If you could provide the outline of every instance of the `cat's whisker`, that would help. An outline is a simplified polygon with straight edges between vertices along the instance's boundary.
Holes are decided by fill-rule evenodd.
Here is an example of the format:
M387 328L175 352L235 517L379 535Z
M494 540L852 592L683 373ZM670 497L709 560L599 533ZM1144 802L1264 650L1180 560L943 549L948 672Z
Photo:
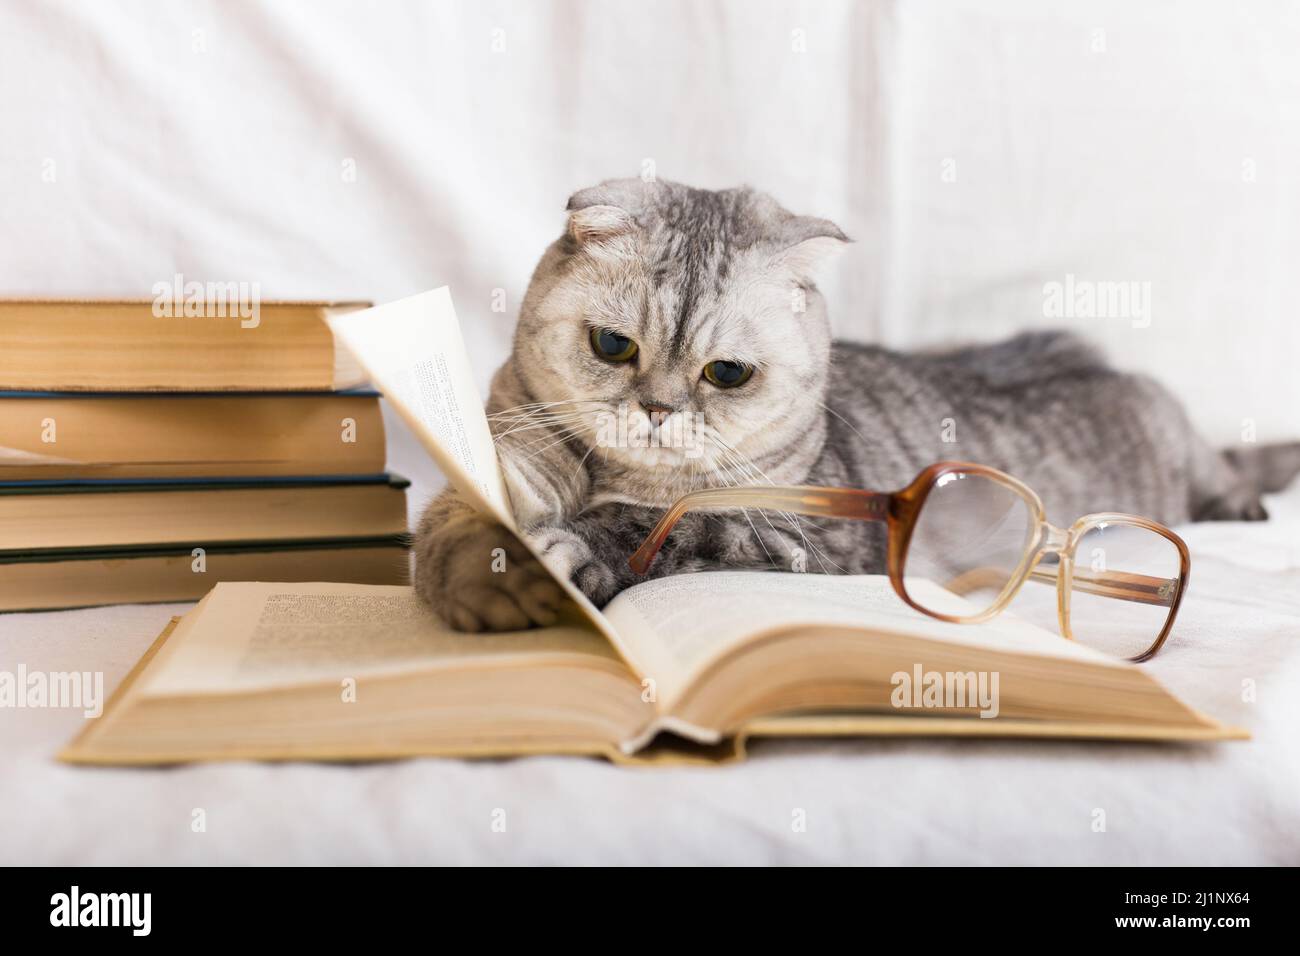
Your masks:
M863 443L865 447L869 447L870 443L851 422L824 402L819 401L818 404L824 411L833 416L850 429ZM815 527L819 527L817 524L813 523Z
M498 439L525 432L549 428L562 427L578 421L586 420L584 415L576 415L571 417L559 418L542 422L532 422L515 426L509 429L497 433L493 438Z
M741 508L742 514L750 527L755 540L757 541L774 569L780 570L782 566L771 552L762 536L753 521L748 508ZM694 460L690 461L691 473L688 483L688 490L694 490L694 481L698 474L698 466ZM737 486L736 482L729 482L725 475L719 475L720 480L729 486ZM723 455L727 454L725 450L715 443L714 448ZM713 437L705 433L705 438L709 440ZM715 468L712 473L717 474Z
M553 432L585 424L588 417L586 413L574 413L570 415L558 416L542 421L536 421L518 425L493 435L494 441L499 442L505 439L511 439L510 444L515 447L528 444L528 442L546 438ZM542 432L541 436L525 435L530 432Z
M510 426L495 433L497 437L502 437L519 432L560 425L585 417L576 415L549 418L544 420L528 420Z
M542 446L549 447L556 443L557 439L562 440L580 435L584 430L581 426L571 425L562 428L548 429L543 435L533 437L526 441L519 442L514 446L519 450L527 452L537 450Z
M748 508L742 508L742 513L746 521L750 526L755 538L758 542L774 568L778 570L782 569L782 566L768 548L762 536L758 531L756 526L750 516Z
M602 405L607 403L601 400L587 399L567 399L558 401L526 403L502 409L487 416L491 420L509 417L513 415L523 415L563 405Z
M841 573L847 573L844 569L827 556L823 550L808 539L802 523L797 515L782 511L778 513L799 535L806 553L811 553L818 561L824 573L827 562ZM752 478L756 475L761 478L763 483L774 484L758 466L728 443L719 435L714 434L716 441L731 454L740 465L743 472Z
M490 428L499 429L493 437L501 437L517 432L556 425L588 415L605 404L594 400L566 400L558 402L538 403L528 406L519 406L501 411L489 417Z
M549 416L545 418L535 418L521 419L515 422L499 424L495 435L507 435L519 431L526 430L560 424L566 421L579 417L576 413L568 416Z
M824 402L816 403L825 411L836 418L849 428L857 437L863 441L865 447L871 444L851 422Z
M515 420L519 420L570 411L575 411L580 409L568 407L570 403L557 403L552 406L513 410L509 412L504 412L489 416L489 420L496 422Z
M754 524L747 508L742 508L742 512L756 540L767 555L774 568L779 570L782 566L771 553L761 535ZM733 468L732 452L728 450L720 436L705 433L708 437L713 440L723 462ZM727 485L733 487L739 487L739 481L729 481L727 474L721 474L720 479ZM760 510L760 515L779 539L780 536L764 512Z
M494 435L494 441L522 432L559 427L587 419L589 412L578 412L565 415L552 416L542 420L531 420L511 427Z
M586 453L579 461L573 472L574 479L576 479L578 474L582 469L588 459L599 445L595 444L592 444Z
M559 433L555 439L541 448L534 451L527 456L524 461L529 462L549 449L579 436L585 429L579 428L569 428Z

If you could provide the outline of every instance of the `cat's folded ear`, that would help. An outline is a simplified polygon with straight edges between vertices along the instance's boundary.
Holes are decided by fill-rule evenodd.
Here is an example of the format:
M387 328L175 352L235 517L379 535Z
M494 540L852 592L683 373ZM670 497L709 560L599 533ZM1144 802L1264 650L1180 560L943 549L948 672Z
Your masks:
M599 185L578 191L571 196L566 207L569 213L568 233L573 240L582 245L602 242L627 233L636 228L637 213L645 200L645 191L650 185L638 179L607 181Z
M775 258L778 262L801 277L812 278L826 265L843 252L850 240L837 225L826 219L807 216L792 216L780 224L776 238L778 251Z
M594 205L570 212L568 223L568 235L580 245L599 243L627 233L636 226L632 216L624 210L616 206L604 205Z

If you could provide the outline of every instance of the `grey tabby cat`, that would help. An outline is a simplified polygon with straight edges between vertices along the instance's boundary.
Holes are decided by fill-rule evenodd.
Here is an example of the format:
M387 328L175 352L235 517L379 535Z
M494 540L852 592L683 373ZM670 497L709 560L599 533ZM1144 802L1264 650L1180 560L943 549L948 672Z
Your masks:
M819 265L848 240L831 221L790 214L768 196L747 188L713 191L637 179L605 182L570 198L568 229L541 257L523 303L511 357L494 376L488 409L513 506L524 534L599 606L636 580L626 561L667 505L685 492L703 487L765 483L897 489L935 460L958 459L994 465L1037 489L1057 525L1094 511L1129 511L1170 524L1195 519L1263 519L1260 492L1280 488L1300 467L1300 444L1221 454L1196 435L1178 401L1150 379L1112 370L1095 351L1067 333L1033 331L998 344L921 355L832 341L825 305L812 279ZM553 621L562 593L520 544L448 490L430 504L416 533L416 588L455 628L510 630ZM795 548L803 549L809 571L871 573L884 571L884 528L876 523L798 520L742 513L686 515L651 568L652 576L717 568L788 569ZM508 554L504 573L492 570L498 547Z

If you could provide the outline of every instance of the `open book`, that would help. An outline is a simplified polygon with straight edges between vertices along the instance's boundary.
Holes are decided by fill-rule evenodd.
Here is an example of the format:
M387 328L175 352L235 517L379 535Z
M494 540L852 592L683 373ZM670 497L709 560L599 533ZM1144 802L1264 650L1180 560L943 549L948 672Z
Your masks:
M168 762L219 758L358 759L424 754L592 753L623 760L737 755L750 736L884 734L1207 740L1246 736L1184 705L1145 672L1006 614L985 625L949 624L917 614L898 600L884 577L721 571L653 579L621 593L601 612L560 575L574 605L558 626L508 634L460 634L441 625L409 588L334 584L220 584L193 611L167 629L96 720L62 755L77 762ZM332 320L331 324L456 487L477 507L513 528L508 496L446 289ZM964 599L933 586L932 606L947 602L959 614Z

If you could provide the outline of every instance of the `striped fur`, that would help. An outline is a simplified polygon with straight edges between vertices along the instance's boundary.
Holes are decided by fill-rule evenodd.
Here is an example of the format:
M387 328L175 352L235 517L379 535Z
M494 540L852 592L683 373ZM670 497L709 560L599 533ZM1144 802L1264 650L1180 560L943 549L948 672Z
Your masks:
M1130 511L1171 524L1195 518L1262 519L1259 475L1278 485L1300 467L1300 446L1227 458L1198 437L1178 402L1153 380L1112 370L1094 350L1064 332L1029 332L998 344L916 355L832 341L824 303L814 282L817 269L847 240L834 223L792 214L753 189L699 190L672 183L622 179L584 190L570 198L568 229L542 256L523 303L511 357L494 378L488 406L514 509L526 534L600 605L634 581L626 560L667 504L688 490L718 485L807 483L894 490L936 459L965 459L1003 468L1039 490L1054 524L1094 511ZM468 630L517 628L553 621L561 593L510 536L477 516L450 490L431 503L417 532L417 588L455 626ZM883 570L882 527L854 522L817 522L745 513L686 516L651 570L656 575L714 568L787 568L801 554L809 571L866 573ZM591 328L608 328L638 342L637 362L617 365L597 357L589 343ZM705 363L718 359L752 364L754 376L738 389L719 390L700 375ZM635 447L638 442L702 420L688 447ZM610 441L605 425L627 408L628 442ZM671 415L652 423L640 403L670 407Z

